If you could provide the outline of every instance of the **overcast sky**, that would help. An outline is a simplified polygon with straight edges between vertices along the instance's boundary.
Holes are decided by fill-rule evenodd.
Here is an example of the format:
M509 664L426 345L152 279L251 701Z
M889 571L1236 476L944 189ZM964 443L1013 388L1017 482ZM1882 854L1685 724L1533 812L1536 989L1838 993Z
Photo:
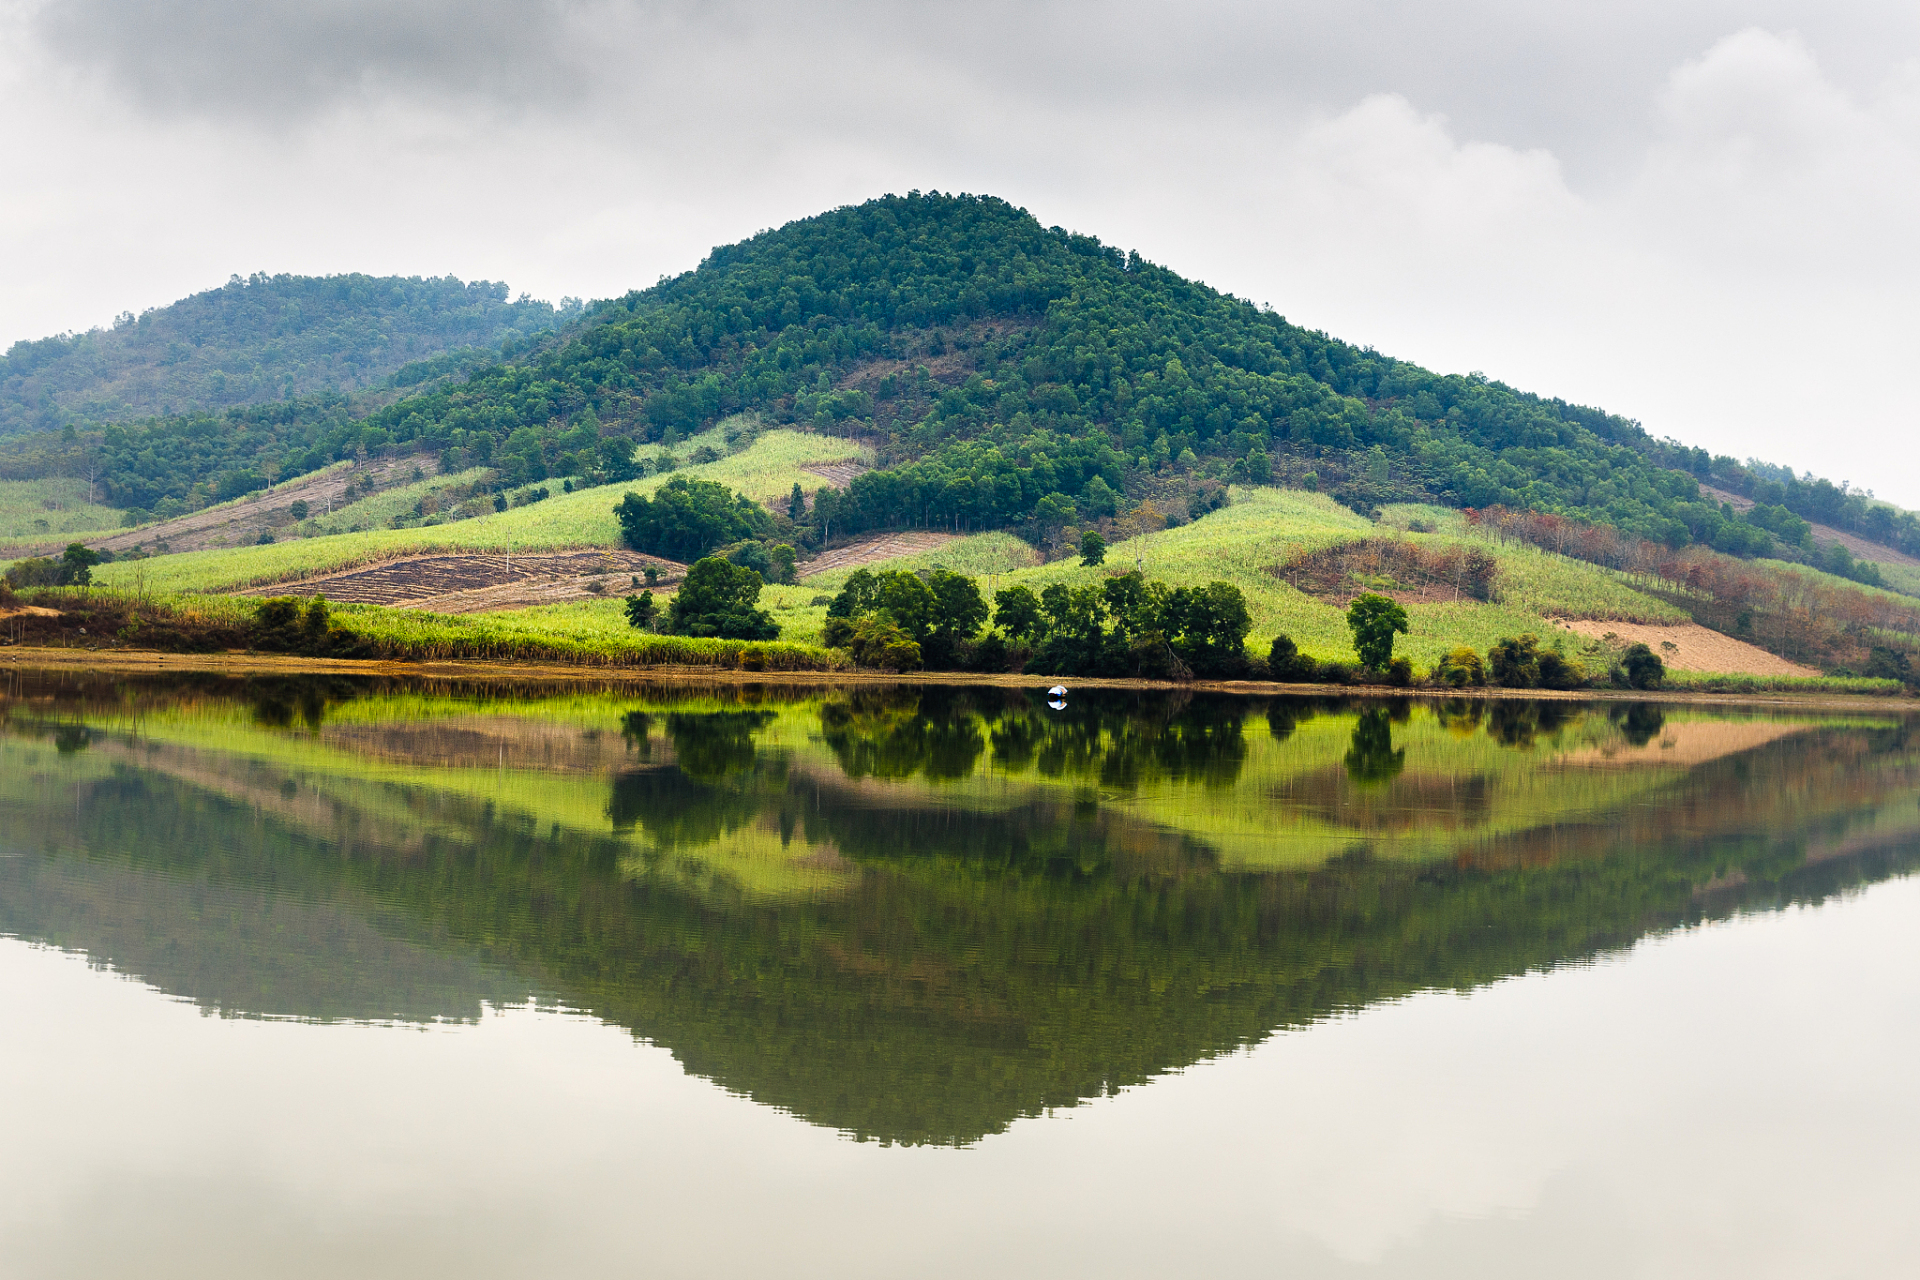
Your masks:
M0 0L0 343L87 328L253 271L445 274L501 280L539 297L605 297L691 267L711 247L832 206L911 188L987 192L1334 334L1448 372L1482 371L1526 389L1606 407L1694 445L1785 462L1920 507L1914 378L1920 325L1920 5L1703 0L1240 3L797 4L391 0Z

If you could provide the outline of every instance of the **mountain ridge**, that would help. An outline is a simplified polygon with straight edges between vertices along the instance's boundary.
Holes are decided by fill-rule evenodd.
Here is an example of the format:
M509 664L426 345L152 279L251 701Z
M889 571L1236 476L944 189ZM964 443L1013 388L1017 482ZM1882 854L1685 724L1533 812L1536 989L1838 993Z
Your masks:
M321 276L255 273L136 315L125 311L110 326L16 342L0 358L0 435L179 413L218 410L320 392L351 392L376 385L408 364L476 347L490 355L506 341L553 327L579 306L560 309L532 299L511 300L506 284L445 278L377 277L356 273Z
M834 209L714 250L694 269L585 309L560 335L380 404L351 405L328 395L103 428L96 465L114 502L147 511L167 499L186 508L345 458L397 448L437 450L445 470L492 466L503 488L563 477L590 484L630 478L635 447L687 436L735 413L870 440L880 465L816 507L803 539L884 527L1018 528L1043 540L1060 529L1153 504L1177 518L1206 511L1223 483L1278 481L1328 491L1362 512L1399 500L1536 510L1601 524L1672 546L1700 543L1738 555L1807 556L1812 517L1903 550L1920 550L1920 521L1823 481L1789 482L1648 434L1638 422L1473 375L1442 375L1314 331L1087 236L1048 226L997 197L914 192ZM1701 492L1706 481L1753 499L1742 512Z

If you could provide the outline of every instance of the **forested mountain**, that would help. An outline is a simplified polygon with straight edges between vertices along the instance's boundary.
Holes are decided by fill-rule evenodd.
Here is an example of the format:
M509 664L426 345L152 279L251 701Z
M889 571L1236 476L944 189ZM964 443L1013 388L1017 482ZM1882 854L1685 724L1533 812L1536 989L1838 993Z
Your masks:
M488 463L507 485L570 475L588 482L628 478L631 448L741 412L872 440L882 466L814 504L811 536L906 524L961 528L1019 527L1031 533L1127 512L1147 499L1177 520L1217 505L1222 482L1272 479L1326 490L1362 511L1394 499L1534 509L1574 516L1676 546L1697 540L1737 554L1764 554L1805 539L1791 502L1830 497L1815 486L1763 486L1746 514L1702 497L1697 481L1715 476L1746 491L1756 487L1735 461L1653 438L1633 421L1471 376L1444 376L1302 327L1086 236L1048 227L998 198L913 193L828 212L714 251L696 270L596 307L568 335L364 414L336 395L113 427L101 435L95 465L112 502L148 510L165 498L191 505L367 450L431 448L449 468ZM1920 524L1901 512L1880 536L1920 548Z
M557 309L539 300L509 301L507 285L480 281L346 275L323 277L257 274L138 315L122 314L111 328L15 343L0 361L0 435L249 404L323 392L344 392L371 385L409 363L462 348L481 348L481 364L504 342L555 325Z

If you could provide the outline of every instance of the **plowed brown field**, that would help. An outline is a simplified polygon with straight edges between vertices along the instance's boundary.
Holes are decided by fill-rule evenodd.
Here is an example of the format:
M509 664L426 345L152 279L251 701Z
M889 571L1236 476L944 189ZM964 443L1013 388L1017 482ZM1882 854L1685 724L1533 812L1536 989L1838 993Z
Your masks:
M800 468L804 472L819 476L827 480L834 488L844 488L856 477L870 469L868 464L858 459L849 459L844 461L807 465Z
M919 530L877 535L828 550L799 566L799 577L804 578L841 569L848 569L874 562L929 551L955 540L955 535Z
M587 549L511 556L499 554L437 554L404 556L351 570L251 588L235 594L258 597L324 595L330 600L346 603L369 603L423 609L439 613L468 613L519 608L601 596L620 596L632 591L631 580L651 565L660 571L659 585L668 586L684 577L685 565L620 549Z

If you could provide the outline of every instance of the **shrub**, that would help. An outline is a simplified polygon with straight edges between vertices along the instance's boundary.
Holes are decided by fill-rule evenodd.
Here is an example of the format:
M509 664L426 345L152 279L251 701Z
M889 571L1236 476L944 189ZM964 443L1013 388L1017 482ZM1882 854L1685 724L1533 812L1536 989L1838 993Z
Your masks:
M1511 688L1535 688L1540 684L1536 636L1524 634L1518 638L1508 637L1500 639L1488 651L1487 659L1488 677L1494 685Z
M1276 681L1291 683L1308 683L1314 681L1318 674L1318 666L1313 659L1299 652L1295 643L1289 636L1282 634L1273 639L1268 658L1269 678Z
M921 648L899 625L880 615L868 614L852 624L850 637L847 646L854 661L859 666L892 671L908 671L918 669L922 663Z
M1588 682L1585 672L1575 663L1554 649L1541 650L1537 637L1529 633L1515 638L1503 638L1489 649L1487 663L1490 682L1505 687L1568 690L1584 687Z
M102 562L102 555L78 543L70 544L58 560L47 558L30 558L17 561L6 571L6 579L13 588L36 586L89 586L92 581L92 567Z
M254 608L254 618L246 638L251 647L270 652L283 652L303 655L354 658L376 656L376 647L366 639L331 622L327 600L320 595L304 602L297 597L276 597L259 601Z
M1869 678L1894 679L1909 684L1914 683L1914 673L1909 655L1903 650L1884 645L1873 645L1870 649L1870 655L1863 674Z
M1635 643L1622 654L1620 668L1627 686L1639 690L1650 690L1659 688L1665 677L1664 661L1644 643Z
M1486 673L1481 658L1469 647L1459 646L1444 654L1434 668L1434 679L1457 688L1471 686L1483 686L1486 682Z

